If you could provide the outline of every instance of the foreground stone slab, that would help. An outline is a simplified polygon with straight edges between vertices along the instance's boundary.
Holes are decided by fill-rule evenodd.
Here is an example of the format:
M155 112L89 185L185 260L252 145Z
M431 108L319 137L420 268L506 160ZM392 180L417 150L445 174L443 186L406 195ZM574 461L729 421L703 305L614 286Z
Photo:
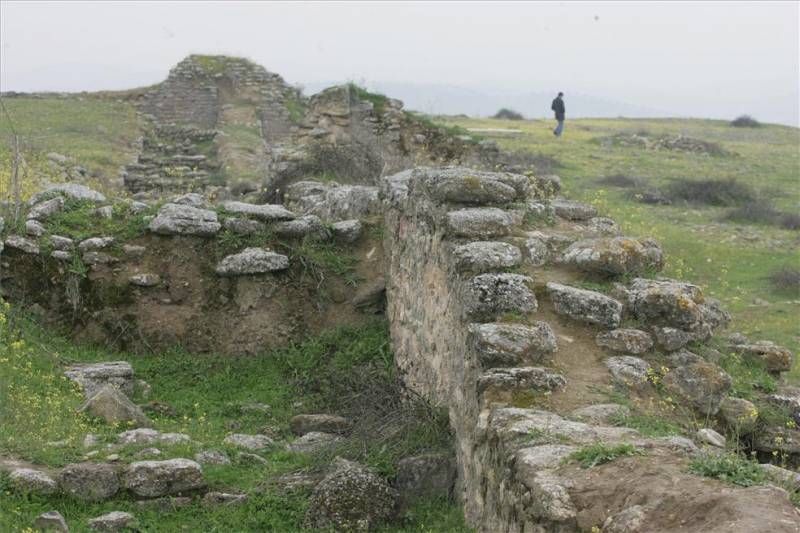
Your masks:
M124 531L134 527L136 520L132 514L120 511L113 511L89 520L89 529L96 531L113 533L115 532Z
M46 473L38 470L27 468L17 468L10 473L9 479L13 488L18 492L28 494L44 495L45 496L55 494L58 489L57 483Z
M229 213L248 216L264 222L271 222L291 220L297 217L295 214L288 210L284 206L277 204L268 204L258 205L235 201L228 201L223 203L223 209Z
M37 204L43 200L59 196L74 200L90 202L95 204L106 202L106 197L101 193L83 185L72 183L65 183L51 186L40 192L35 194L29 201L29 205L33 205Z
M88 413L94 416L101 418L110 424L122 423L131 426L147 426L152 425L150 421L140 408L132 402L127 396L114 386L109 384L102 388L84 403L80 410Z
M221 276L235 276L261 274L285 270L289 267L289 260L287 256L264 249L260 248L248 248L239 253L227 256L216 266L216 273Z
M131 463L124 477L124 487L140 497L158 497L196 490L203 488L205 484L202 470L199 464L191 460L182 458L159 461L143 461Z
M648 333L636 329L624 328L601 333L596 336L596 342L598 346L604 347L614 351L627 353L636 355L644 353L650 350L653 346L653 339Z
M64 373L67 378L79 384L88 399L106 385L113 385L129 396L133 395L134 385L134 371L131 365L125 361L104 362L74 365L67 368Z
M509 234L514 221L513 215L503 210L496 208L465 208L447 213L447 225L449 233L455 236L478 238L489 238L503 236Z
M564 251L561 261L566 264L586 272L610 275L641 274L649 271L658 272L663 268L664 257L660 246L651 239L643 239L639 240L623 237L613 237L582 240L571 245Z
M578 221L585 221L597 216L597 210L592 206L578 202L559 198L552 200L551 204L555 211L556 215L567 220Z
M209 237L215 235L222 227L218 221L216 212L210 210L197 208L191 206L178 204L165 204L159 211L157 215L150 223L149 228L153 233L165 235L180 235Z
M484 272L512 267L520 264L522 258L521 251L515 246L504 242L492 241L477 241L456 247L453 251L457 270L462 271Z
M65 466L59 474L59 484L63 491L72 497L85 502L98 502L112 498L119 490L121 485L120 472L115 465L100 463L78 463Z
M556 337L551 327L546 322L536 322L531 325L497 323L475 324L470 325L470 333L480 361L484 368L496 366L515 366L525 362L540 362L548 359L557 349Z
M549 294L555 308L556 313L568 316L576 320L605 327L610 329L617 328L620 323L623 306L619 301L597 292L577 288L551 282L546 285Z
M536 310L538 306L535 294L530 288L533 282L532 278L517 274L482 274L474 277L467 283L464 298L464 309L467 317L472 320L492 320L506 313L518 313L525 314Z
M34 530L63 533L69 533L69 528L66 521L59 511L49 511L41 514L37 517L33 523Z
M566 378L562 375L547 368L541 367L512 367L510 368L494 368L484 373L478 378L477 389L480 394L491 389L503 391L553 391L564 387L567 383Z

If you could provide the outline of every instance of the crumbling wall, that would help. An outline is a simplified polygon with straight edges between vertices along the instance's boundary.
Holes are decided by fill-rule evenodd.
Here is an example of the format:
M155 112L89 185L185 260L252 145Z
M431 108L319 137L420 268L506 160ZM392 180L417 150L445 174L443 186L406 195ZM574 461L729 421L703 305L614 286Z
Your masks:
M570 383L570 369L553 367L561 342L572 343L578 335L566 335L565 324L577 331L595 327L600 334L619 335L623 312L648 317L654 328L670 327L701 341L728 319L715 301L700 296L698 287L673 281L634 280L630 288L617 287L622 302L594 291L547 281L555 276L580 276L580 271L636 272L645 267L659 269L662 259L657 243L596 236L619 230L588 206L562 200L548 201L539 183L519 175L481 172L462 168L418 169L387 177L381 186L386 212L387 311L397 365L406 385L414 392L448 409L456 440L459 494L468 522L482 532L657 531L796 531L800 522L785 490L773 486L741 488L689 474L688 463L700 450L692 440L681 437L646 438L633 429L580 418L579 414L555 412L559 403L548 400L576 386L575 398L593 403L586 383ZM715 414L731 380L716 366L685 350L667 358L671 373L663 381L670 392L700 411ZM625 356L604 359L613 378L621 387L648 387L646 360ZM571 460L575 452L593 444L633 450L632 456L587 470ZM579 240L565 252L567 236L550 234L539 222L555 215L562 227L592 239ZM592 366L603 353L598 347L585 349L583 365ZM641 365L641 373L619 370L618 363ZM608 383L605 369L596 383ZM548 245L558 240L561 251Z

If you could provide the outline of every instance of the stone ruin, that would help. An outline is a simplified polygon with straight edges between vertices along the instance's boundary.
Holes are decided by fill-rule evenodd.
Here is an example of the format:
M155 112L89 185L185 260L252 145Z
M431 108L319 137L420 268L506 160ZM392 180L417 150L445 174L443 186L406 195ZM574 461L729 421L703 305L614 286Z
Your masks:
M499 155L494 143L453 136L402 109L403 102L370 93L351 84L332 87L310 97L290 86L279 76L245 59L216 56L189 56L174 67L166 80L137 96L137 105L148 125L137 162L127 166L123 174L124 185L132 192L194 192L206 190L210 186L230 186L235 194L259 192L262 199L278 200L288 183L304 177L330 175L356 183L376 185L379 178L415 165L452 163L493 164ZM235 131L247 128L252 132L246 144L236 144Z
M408 390L447 411L454 435L454 464L435 458L409 458L394 488L360 465L340 460L324 479L292 478L286 482L314 486L309 523L320 528L372 527L391 516L398 498L435 486L461 501L468 523L481 532L656 531L799 531L800 519L785 489L800 490L797 473L768 463L774 453L800 461L800 431L789 426L756 427L753 402L734 396L731 377L717 364L720 354L706 345L730 321L730 315L695 284L658 277L665 258L657 241L622 236L618 225L591 206L561 197L559 179L463 167L418 165L484 158L485 150L458 138L427 145L438 134L402 111L397 101L368 101L351 86L333 88L307 99L277 77L246 61L192 56L174 68L166 82L147 91L138 102L153 124L136 164L128 167L126 183L131 192L164 195L160 202L112 199L78 184L57 185L31 198L24 230L16 228L3 241L3 295L80 340L131 350L156 350L179 344L193 351L252 355L338 324L356 324L379 312L388 319L396 364ZM46 494L62 492L83 501L104 501L124 491L149 505L182 506L197 493L208 506L242 501L247 495L207 492L202 464L224 464L228 457L211 450L186 458L161 461L144 458L123 467L99 463L69 465L55 473L15 467L11 485ZM628 410L597 391L612 388L634 397L653 398L660 389L699 420L747 443L774 484L744 488L690 474L688 466L694 456L721 453L726 437L706 426L694 437L649 437L616 422ZM129 364L117 361L66 368L67 377L83 385L89 413L141 427L120 433L117 446L190 442L190 435L157 432L129 397L138 383ZM220 193L217 173L235 149L218 143L232 99L244 99L258 120L265 173L257 197L280 190L268 204ZM52 233L49 218L74 206L92 204L95 216L142 227L131 237L98 234L79 240ZM338 441L351 422L332 415L297 415L290 428L299 437L287 450L317 449ZM732 335L726 348L778 375L791 369L795 355L776 344ZM353 273L362 280L355 291L348 277L315 264L308 247L330 246L357 259ZM575 452L592 445L628 446L632 454L586 470L571 460ZM365 170L348 184L315 180L315 156L333 163L341 155L343 168ZM232 434L225 440L253 461L265 461L253 452L275 443L269 436ZM762 399L800 415L800 390L783 387ZM95 520L126 525L134 518L127 513L110 513ZM358 502L358 511L342 523L342 502ZM61 514L44 513L41 524L63 523ZM344 485L358 494L339 495ZM182 166L181 175L161 171Z

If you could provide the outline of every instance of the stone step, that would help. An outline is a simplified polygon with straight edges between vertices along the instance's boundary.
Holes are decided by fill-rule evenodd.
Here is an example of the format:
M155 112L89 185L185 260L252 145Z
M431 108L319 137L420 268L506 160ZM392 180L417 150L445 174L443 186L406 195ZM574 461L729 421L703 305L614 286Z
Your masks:
M573 287L551 282L546 285L548 293L557 313L582 322L601 326L611 329L617 328L620 323L623 309L623 305L618 301L598 292Z
M526 314L537 310L537 302L536 297L530 287L533 283L533 279L527 276L507 273L497 274L482 274L474 277L466 283L464 298L464 306L466 318L475 321L490 321L506 313L517 313Z
M520 264L522 257L520 249L513 245L504 242L494 241L477 241L458 246L452 251L456 262L455 269L460 272L470 271L479 273L513 267Z
M557 340L552 328L546 322L536 322L530 325L502 323L471 324L469 328L472 345L476 351L479 362L483 368L489 368L501 366L514 366L525 363L539 363L549 360L557 349Z
M446 218L447 231L450 235L458 237L481 238L490 238L508 235L515 222L515 218L510 212L497 208L467 208L448 212Z
M477 387L478 393L481 394L494 389L511 392L532 390L544 392L557 390L566 386L567 382L564 376L548 368L542 367L511 367L509 368L496 368L486 371L478 378Z

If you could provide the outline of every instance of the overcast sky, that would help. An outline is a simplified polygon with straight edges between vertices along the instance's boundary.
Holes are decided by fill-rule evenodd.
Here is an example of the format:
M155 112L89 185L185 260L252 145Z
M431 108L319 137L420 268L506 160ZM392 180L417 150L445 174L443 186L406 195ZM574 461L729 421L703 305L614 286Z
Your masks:
M585 2L522 3L514 2L368 3L364 2L286 3L236 2L18 2L2 0L0 19L0 88L5 91L68 91L130 88L163 80L171 66L189 53L220 53L246 56L299 85L350 79L367 83L400 82L496 90L579 93L685 116L728 118L746 112L766 121L800 125L800 2Z

